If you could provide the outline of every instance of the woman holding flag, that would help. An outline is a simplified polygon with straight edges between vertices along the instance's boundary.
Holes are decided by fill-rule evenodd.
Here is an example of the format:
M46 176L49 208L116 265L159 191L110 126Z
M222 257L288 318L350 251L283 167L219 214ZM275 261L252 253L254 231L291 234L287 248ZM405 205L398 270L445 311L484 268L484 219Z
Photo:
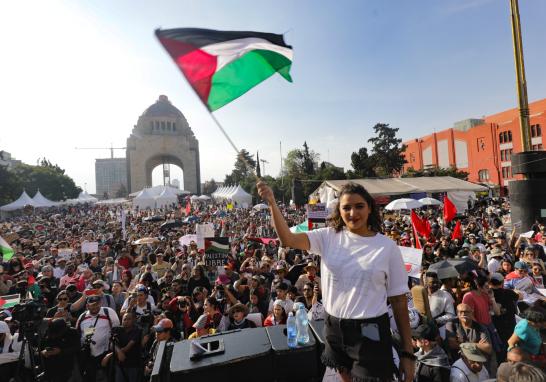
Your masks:
M325 334L326 344L322 359L326 365L337 370L343 381L391 381L396 371L393 360L391 335L387 310L387 300L390 302L401 337L400 354L400 379L407 382L413 379L415 358L413 353L406 295L408 291L407 276L400 251L393 241L380 233L381 221L375 201L363 187L352 183L343 186L339 192L338 202L329 220L329 227L302 233L292 233L277 206L271 188L261 181L257 185L259 195L269 204L275 229L284 246L308 251L321 256L323 301L327 316L325 322Z

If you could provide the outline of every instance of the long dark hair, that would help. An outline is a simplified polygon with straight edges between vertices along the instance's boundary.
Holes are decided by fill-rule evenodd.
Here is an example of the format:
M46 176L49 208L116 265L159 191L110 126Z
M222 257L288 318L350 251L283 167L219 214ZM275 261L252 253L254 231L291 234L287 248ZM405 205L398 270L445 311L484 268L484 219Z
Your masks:
M370 211L367 222L368 228L377 233L381 232L381 220L378 207L373 198L364 187L353 182L349 182L341 187L338 197L338 201L332 214L328 219L328 225L336 230L336 232L340 232L345 225L340 213L340 201L343 195L348 194L356 194L361 196L366 202Z

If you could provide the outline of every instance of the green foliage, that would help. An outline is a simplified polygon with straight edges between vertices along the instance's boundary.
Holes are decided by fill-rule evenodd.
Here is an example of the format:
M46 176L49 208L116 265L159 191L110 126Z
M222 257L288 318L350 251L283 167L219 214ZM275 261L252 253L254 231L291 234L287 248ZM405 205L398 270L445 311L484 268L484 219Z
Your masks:
M244 180L250 176L253 176L254 171L256 167L256 163L254 159L246 149L242 149L237 156L235 161L234 168L230 174L225 176L224 184L228 185L232 185L241 184Z
M398 132L399 128L391 128L389 124L379 123L373 127L376 136L368 139L368 142L372 144L372 155L375 166L374 171L379 176L391 176L400 172L403 166L406 162L403 154L406 148L405 144L401 146L402 140L396 137L396 133Z
M219 187L214 179L209 180L211 181L205 181L202 192L204 193L202 194L209 195L211 194Z
M123 198L127 196L128 194L128 192L126 186L123 184L121 184L119 188L115 194L115 197L118 198Z
M469 173L464 171L459 170L455 167L445 168L440 168L436 166L424 169L420 170L416 170L411 167L401 177L406 177L443 176L449 176L465 180L468 180Z
M376 177L377 176L374 169L375 165L374 158L369 155L367 148L363 147L358 150L358 152L353 152L351 155L351 166L353 167L354 171L349 170L347 173L347 177L351 179L362 178Z
M0 179L3 179L0 183L0 201L4 204L12 201L19 197L24 189L31 197L39 190L47 198L54 201L58 201L70 198L76 198L81 191L70 177L65 174L65 170L53 164L44 158L40 161L40 165L36 166L22 164L15 166L11 171L3 167L0 170Z

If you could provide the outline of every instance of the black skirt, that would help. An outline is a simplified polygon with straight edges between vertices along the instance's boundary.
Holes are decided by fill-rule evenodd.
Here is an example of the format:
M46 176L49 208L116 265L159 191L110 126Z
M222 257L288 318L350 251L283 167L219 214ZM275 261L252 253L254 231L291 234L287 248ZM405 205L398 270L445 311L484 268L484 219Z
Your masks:
M397 370L394 364L391 332L388 313L378 317L367 319L340 319L330 315L326 316L324 332L326 344L321 359L326 366L343 372L350 372L353 380L370 382L383 381L391 381Z

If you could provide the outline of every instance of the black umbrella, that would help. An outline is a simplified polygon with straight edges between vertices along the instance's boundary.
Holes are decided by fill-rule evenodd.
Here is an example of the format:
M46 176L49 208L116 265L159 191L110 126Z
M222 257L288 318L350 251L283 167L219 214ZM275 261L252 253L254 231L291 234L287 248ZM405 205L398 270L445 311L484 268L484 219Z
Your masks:
M459 273L460 274L478 269L478 267L476 263L470 259L468 258L463 258L459 259L451 259L446 261L448 261L452 264Z
M164 223L160 226L160 228L162 231L171 229L181 227L188 224L188 223L181 220L171 220Z
M154 215L156 216L152 216L144 218L143 221L148 222L157 222L165 220L165 218L163 216L159 215Z
M455 266L448 261L450 260L443 260L438 262L431 265L428 269L429 272L433 272L437 274L439 279L445 279L458 277L459 273Z

